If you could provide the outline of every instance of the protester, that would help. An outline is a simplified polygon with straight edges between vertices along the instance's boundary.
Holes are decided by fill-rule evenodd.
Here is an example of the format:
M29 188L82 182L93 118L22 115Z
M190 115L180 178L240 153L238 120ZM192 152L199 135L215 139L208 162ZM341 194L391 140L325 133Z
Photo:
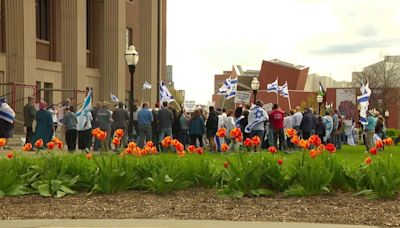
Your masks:
M301 134L300 126L302 121L303 115L300 110L300 108L298 105L295 109L295 113L294 113L292 118L293 120L293 128L297 131L300 136Z
M113 121L111 112L108 110L109 104L106 102L104 102L101 108L97 111L96 120L99 126L100 130L105 131L107 135L105 140L106 144L110 149L111 131L111 126Z
M326 132L326 127L324 123L323 119L320 115L319 117L318 115L316 123L315 134L318 135L321 140L323 140L325 136Z
M293 129L293 116L294 112L292 109L289 116L289 113L285 112L284 123L284 131L285 133L287 129ZM294 145L291 142L291 137L290 137L285 134L286 138L286 143L288 148L290 149L294 149Z
M74 106L69 106L64 109L64 117L62 121L63 125L65 129L65 138L69 152L74 152L76 148L77 134L77 119Z
M101 102L97 102L95 106L91 111L92 119L91 123L92 127L92 129L95 129L99 127L99 125L97 121L97 113L99 109L100 109L102 105ZM100 147L100 142L95 136L94 138L94 142L93 149L94 151L98 151Z
M160 149L159 144L160 144L159 135L159 129L158 118L158 114L160 109L159 108L159 103L156 103L154 109L151 111L153 116L153 120L151 126L152 124L152 134L153 142L156 146L159 150Z
M78 119L77 129L78 133L78 149L82 150L87 153L89 152L91 146L92 138L92 133L91 135L92 128L92 123L93 119L92 114L91 112L82 113L81 111L81 115L84 115Z
M55 105L51 104L48 109L48 110L50 113L52 117L53 124L54 130L54 136L55 136L57 131L58 125L58 111Z
M209 109L209 114L206 123L206 131L207 139L209 140L209 144L210 148L209 148L211 152L215 152L216 150L216 146L214 140L214 138L217 132L218 128L218 115L215 110L213 106L210 106Z
M138 111L138 129L139 141L138 145L139 147L143 147L144 146L144 142L149 141L152 139L152 123L154 119L153 118L152 112L148 109L148 105L146 101L142 104L142 108Z
M23 110L24 118L24 127L26 128L25 143L25 144L30 143L32 143L32 139L34 134L33 132L32 125L35 118L35 115L36 111L34 105L35 98L33 97L28 97L28 103L24 106Z
M168 108L168 102L164 101L163 103L163 107L159 111L158 115L159 133L159 139L160 143L166 136L172 136L172 126L174 119L172 111Z
M326 110L325 115L323 118L323 121L325 125L325 135L322 139L324 143L330 143L330 136L332 132L333 128L333 120L329 112L327 111Z
M205 132L205 130L204 119L201 117L200 112L198 109L195 109L193 114L189 122L189 128L190 144L192 145L196 145L196 139L199 143L199 147L203 147L203 142L202 137Z
M122 146L126 146L127 144L127 130L129 118L129 114L127 110L125 109L124 108L124 104L121 102L118 103L118 108L116 108L112 114L112 117L114 121L113 124L113 130L122 129L124 132L124 134L121 140L121 144Z
M313 127L313 115L310 109L311 108L305 108L305 111L304 111L300 127L300 131L301 129L303 139L307 139L312 135Z
M232 131L235 127L235 122L233 114L233 110L229 110L227 113L227 117L224 119L224 123L226 130L227 134L226 135L226 143L229 145L231 141L230 135L231 129Z
M15 113L11 107L7 104L7 102L6 98L2 97L0 99L0 138L4 138L6 140L3 148L6 149L11 149L8 145L8 139L13 136L12 135L12 130L14 126L15 122Z
M373 140L375 132L375 129L377 121L375 117L374 116L374 112L375 111L371 110L367 113L367 124L364 129L365 135L365 144L368 152L373 146Z
M46 108L47 108L47 103L43 101L39 103L39 109L36 113L35 115L36 125L35 131L32 142L35 143L38 139L42 139L45 146L48 142L52 141L51 140L53 135L53 122L52 117L50 113Z
M284 134L284 113L281 109L278 104L274 104L272 110L273 111L269 114L269 118L271 125L272 123L273 129L274 145L277 149L284 150L286 151L287 147ZM278 145L278 138L279 140L279 148Z
M187 145L189 142L189 125L190 117L186 111L184 110L182 110L180 116L179 115L179 120L181 128L179 136L179 141L185 145ZM200 114L200 111L199 112ZM204 122L204 119L203 120Z

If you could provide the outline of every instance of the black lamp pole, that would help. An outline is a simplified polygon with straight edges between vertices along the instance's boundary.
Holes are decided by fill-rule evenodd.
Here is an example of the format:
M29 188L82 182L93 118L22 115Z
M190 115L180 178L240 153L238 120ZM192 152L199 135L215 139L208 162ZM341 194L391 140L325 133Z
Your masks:
M254 94L253 99L253 104L257 103L256 102L257 90L253 90L253 96Z
M133 92L134 86L134 75L136 66L133 64L128 66L131 78L130 79L130 92L129 109L130 111L128 129L128 134L129 140L133 140L133 126L134 128L133 120L133 116L134 94L134 90Z

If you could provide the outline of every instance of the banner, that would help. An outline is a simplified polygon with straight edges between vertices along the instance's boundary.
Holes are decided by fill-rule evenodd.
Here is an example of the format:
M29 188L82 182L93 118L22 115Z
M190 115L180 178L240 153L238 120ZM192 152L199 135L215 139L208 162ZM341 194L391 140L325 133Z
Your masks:
M236 95L234 99L234 103L239 103L239 104L241 103L250 104L251 92L242 91L238 91L237 90Z

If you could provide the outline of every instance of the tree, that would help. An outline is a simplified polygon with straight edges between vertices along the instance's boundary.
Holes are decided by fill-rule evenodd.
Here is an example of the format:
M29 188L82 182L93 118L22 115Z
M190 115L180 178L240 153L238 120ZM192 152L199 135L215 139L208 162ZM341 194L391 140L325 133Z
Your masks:
M372 90L372 93L370 101L371 108L373 107L379 109L382 111L386 110L391 105L396 105L399 98L397 94L394 89L400 87L400 61L395 57L386 56L384 60L372 65L365 67L362 72L358 72L353 79L354 87L360 86L362 82L366 83L368 80L369 86Z

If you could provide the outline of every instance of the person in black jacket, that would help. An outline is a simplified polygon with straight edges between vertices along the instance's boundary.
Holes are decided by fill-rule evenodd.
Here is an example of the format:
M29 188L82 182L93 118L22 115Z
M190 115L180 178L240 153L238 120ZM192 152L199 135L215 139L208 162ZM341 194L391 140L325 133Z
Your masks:
M326 132L326 128L321 116L318 116L317 118L316 125L315 134L318 135L321 140L323 140L324 137Z
M313 129L313 115L310 109L308 108L306 108L304 113L303 114L302 122L301 123L300 127L303 137L303 139L307 139L311 136Z
M218 129L218 116L213 106L210 106L209 109L209 114L206 123L206 134L209 141L210 149L211 152L216 151L216 147L215 145L214 138Z

